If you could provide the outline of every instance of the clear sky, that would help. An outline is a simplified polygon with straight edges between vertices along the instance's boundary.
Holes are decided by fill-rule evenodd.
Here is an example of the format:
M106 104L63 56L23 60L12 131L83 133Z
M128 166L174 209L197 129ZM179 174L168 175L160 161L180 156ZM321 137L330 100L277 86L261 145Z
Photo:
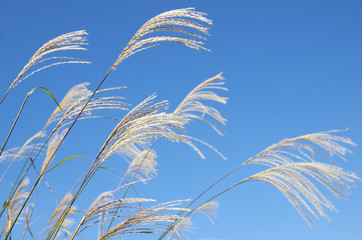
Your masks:
M93 90L137 30L149 19L162 12L178 8L193 7L208 14L213 23L204 46L212 51L196 51L181 45L168 43L132 56L118 66L116 71L112 72L103 87L128 86L118 93L128 103L135 105L156 91L159 100L169 99L171 110L199 83L223 71L229 91L218 93L229 98L227 105L214 104L228 121L224 129L227 134L221 137L205 124L195 123L188 128L189 134L210 143L227 157L226 161L204 146L199 146L207 158L203 160L187 146L159 141L154 148L158 155L158 176L146 185L136 184L137 195L162 202L180 199L193 198L210 184L237 165L271 145L284 139L311 133L339 129L349 129L339 134L350 138L359 146L350 148L354 152L346 156L348 162L338 161L341 166L362 176L362 30L362 2L355 0L348 1L336 0L304 1L270 0L205 1L181 0L175 1L159 0L125 1L117 0L95 1L50 1L0 0L0 93L1 97L22 68L37 49L52 38L68 32L84 29L89 33L87 51L67 54L91 61L90 65L71 65L57 66L37 73L14 88L0 108L0 143L2 144L25 95L31 88L39 86L47 88L60 101L70 87L83 82L91 82L89 88ZM315 221L317 228L309 228L285 197L272 186L264 183L246 183L218 198L220 206L214 225L201 215L194 218L195 234L187 233L189 239L243 239L260 240L264 239L357 240L362 239L362 183L357 182L346 202L326 192L328 197L340 212L327 212L332 221L321 219ZM116 123L110 120L91 119L78 122L56 156L55 162L76 154L94 157ZM38 90L30 99L8 144L9 148L18 146L42 128L55 106L47 94ZM68 161L47 178L59 201L72 187L74 182L89 164L89 160L79 158ZM120 180L105 172L99 172L76 204L79 210L86 208L99 193L114 189ZM263 168L259 167L245 167L218 186L213 194ZM55 199L43 183L37 204L45 209L55 207ZM34 217L32 225L35 232L41 231L52 213L42 211ZM104 166L115 168L110 173L120 177L125 167L124 161L119 157L112 160ZM3 201L10 185L5 181L0 183L0 200ZM8 181L12 181L21 163L17 162L9 173ZM79 239L94 239L91 231L82 233ZM126 112L110 112L114 116L122 117ZM1 170L7 165L1 162Z

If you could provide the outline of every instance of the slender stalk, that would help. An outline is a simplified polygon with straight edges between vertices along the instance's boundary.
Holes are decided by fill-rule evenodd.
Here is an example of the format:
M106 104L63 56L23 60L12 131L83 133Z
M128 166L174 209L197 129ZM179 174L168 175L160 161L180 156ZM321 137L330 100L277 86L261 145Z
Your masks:
M10 90L9 88L7 91L0 102L0 106L8 94Z
M34 208L36 199L38 195L40 187L38 186L34 197L33 202L29 215L28 219L30 222L31 217L33 213ZM32 232L31 234L30 228L29 228L25 228L24 231L22 239L24 239L26 232L27 229L28 229L29 232L32 236Z
M2 153L3 152L8 141L18 120L28 98L33 91L32 89L30 92L28 92L22 104L16 117L10 130L2 147L0 151L0 157Z

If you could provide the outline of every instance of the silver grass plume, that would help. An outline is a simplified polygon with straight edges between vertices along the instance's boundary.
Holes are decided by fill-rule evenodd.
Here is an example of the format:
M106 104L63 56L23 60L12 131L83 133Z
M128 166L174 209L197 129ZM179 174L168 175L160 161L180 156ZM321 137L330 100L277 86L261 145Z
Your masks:
M109 211L115 211L120 208L125 207L124 205L128 203L137 203L153 201L149 199L131 198L116 200L114 200L115 193L120 189L136 183L139 181L134 181L134 182L126 184L112 191L107 191L100 194L93 202L88 209L71 236L68 240L71 240L82 231L91 226L98 223L101 226L98 232L98 239L102 234L103 226L105 221L117 217L115 214L111 217L106 216L112 212Z
M269 147L254 157L248 160L243 164L260 164L270 166L277 166L281 164L294 162L295 160L303 162L311 162L315 161L318 155L332 163L335 163L329 158L335 155L339 157L340 159L345 160L344 155L348 153L353 153L349 149L341 145L340 143L356 146L351 139L339 136L333 135L330 133L339 132L336 130L309 134L294 138L282 140L282 141ZM328 153L329 157L323 154L322 149Z
M210 221L210 222L214 224L213 218L214 219L218 218L217 217L217 211L219 207L219 203L216 201L211 201L202 205L195 211L193 212L195 213L199 212L206 216Z
M161 204L149 208L145 208L138 206L130 209L135 212L134 214L124 213L119 217L126 217L127 219L118 224L103 234L99 239L100 240L108 239L119 236L127 234L135 234L139 233L148 234L155 234L158 232L162 232L164 231L163 227L172 222L181 218L175 214L169 214L166 212L175 211L184 211L188 209L177 207L185 200L181 200L177 201L174 201ZM127 200L124 199L120 201Z
M201 24L194 21L195 20L208 24L212 24L212 21L204 17L207 14L195 11L193 8L186 8L182 9L178 9L169 11L162 13L151 19L142 26L133 37L112 66L111 70L115 69L118 64L128 57L140 51L157 46L164 41L180 43L188 47L198 50L202 49L209 50L202 46L203 42L180 37L166 36L158 36L145 38L146 35L161 32L176 32L198 38L203 40L204 38L195 32L199 32L208 35L208 28Z
M94 209L103 204L108 202L112 200L111 196L115 194L113 193L116 191L108 191L101 193L92 203L89 208L86 214L86 216L90 216L94 215Z
M110 195L109 197L109 192L106 192L98 197L101 197L97 203L92 205L86 213L80 224L83 227L76 233L78 234L93 225L102 222L104 222L113 218L121 219L130 216L133 211L134 215L143 210L138 206L140 203L151 202L155 201L151 199L135 198L128 198L113 200L112 201ZM117 215L110 217L105 217L110 213L114 212L117 211Z
M53 156L54 152L58 147L58 146L66 133L68 129L64 129L64 130L60 132L58 131L54 133L49 142L47 148L46 156L44 160L42 165L41 172L43 174L49 165L51 161L51 157Z
M226 123L226 119L222 117L218 110L212 107L206 105L201 102L204 101L213 101L221 103L226 104L228 98L219 96L213 92L214 89L227 91L228 89L221 86L225 83L221 73L211 78L206 80L193 89L179 105L174 112L174 114L183 116L191 121L193 119L197 119L205 122L221 135L223 134L221 130L214 124L204 118L207 114L223 125Z
M77 85L76 85L69 90L63 99L60 104L64 112L64 114L60 111L59 106L54 110L45 127L46 127L53 122L58 121L57 125L54 130L54 131L67 125L71 122L71 120L77 116L90 97L94 93L86 88L90 83L82 83ZM126 108L127 104L121 101L125 98L122 97L112 96L101 96L92 98L83 112L84 116L79 119L94 118L106 118L108 117L98 116L91 115L94 111L105 110L109 109L114 110L127 110ZM96 91L97 95L111 91L121 90L125 87L115 87L113 88L108 88Z
M0 163L8 161L12 159L17 156L17 152L21 149L18 147L13 147L13 148L6 150L4 150L4 151L0 157Z
M330 158L335 155L343 159L343 155L351 151L340 144L341 143L355 145L350 139L329 134L336 131L330 131L305 135L300 137L284 140L267 148L256 156L246 161L244 164L260 164L270 167L240 182L234 186L247 181L260 181L268 183L274 186L283 193L283 194L299 213L309 226L315 226L311 214L317 219L322 216L329 219L324 209L337 210L311 180L322 185L338 198L343 198L350 193L351 184L356 180L362 180L355 174L345 170L336 165ZM317 156L327 159L327 163L317 162ZM329 155L329 157L324 154L321 150L325 150Z
M86 31L82 30L67 33L57 37L51 40L45 44L39 49L35 53L24 67L20 72L16 78L12 83L0 103L1 103L10 90L14 88L18 84L25 79L37 72L50 67L57 65L72 63L90 63L90 62L80 59L69 57L53 57L43 58L49 54L55 52L67 50L88 50L82 46L87 45L85 36L87 35ZM44 63L46 65L36 69L33 68L40 63ZM32 70L29 74L29 70Z
M40 143L30 144L30 143L36 139L38 139L44 137L44 132L40 131L28 139L23 145L20 149L16 147L4 152L0 157L0 163L9 159L10 160L11 158L11 161L3 173L0 179L0 183L2 180L7 172L15 161L20 158L21 159L29 158L31 156L29 156L33 150L40 150L41 145Z
M7 233L11 227L14 221L20 210L25 198L28 196L29 192L25 192L25 189L29 183L29 179L27 177L20 185L16 191L14 195L14 196L10 202L7 207L7 219L4 225L1 233L0 236L4 233Z
M191 220L191 217L187 216L176 223L174 227L173 227L169 237L168 238L169 240L176 239L182 240L183 239L188 239L187 235L186 237L186 232L193 233L196 228L197 227L193 227L193 224ZM199 212L206 216L210 221L210 222L214 224L213 219L217 218L217 210L219 207L219 203L216 201L211 201L202 205L194 211L190 212L192 214L188 214L191 215L198 212Z
M186 232L191 233L195 233L194 230L196 229L193 225L191 218L192 217L186 217L182 219L174 226L170 235L168 238L168 240L173 240L177 239L179 240L186 239L190 239L186 236Z
M72 199L72 195L71 193L67 193L63 198L54 211L48 223L48 227L50 227L59 217L62 212L66 209L67 205ZM71 217L74 212L75 212L76 208L72 207L68 212L60 228L60 230L54 239L58 239L61 235L63 232L65 236L66 236L71 234L69 230L72 225L74 224L74 220ZM47 238L51 237L51 232L49 233Z
M202 101L213 101L221 103L226 104L228 98L219 96L212 91L216 89L227 91L227 89L221 86L225 83L221 73L211 78L206 80L193 89L179 105L173 113L174 115L183 117L187 120L186 124L196 119L200 120L206 123L212 127L215 131L221 135L223 135L223 131L220 129L213 123L205 119L206 114L210 116L223 125L226 123L226 119L221 116L220 112L216 109L212 107L205 105ZM220 156L224 159L227 159L218 150L211 145L197 138L185 136L191 144L194 141L198 142L210 148L216 152ZM192 144L190 145L194 150L198 152L200 156L204 159L203 154L196 148L193 147L196 146Z
M17 153L17 156L26 155L26 153L30 146L30 148L33 148L38 149L39 145L38 144L34 145L29 145L30 143L36 139L37 139L41 138L45 136L44 132L40 131L39 131L27 140L20 149Z
M311 216L312 214L318 220L318 216L326 218L330 220L324 210L324 208L338 212L336 208L332 204L307 177L310 177L324 186L337 197L345 197L349 192L351 182L352 183L359 178L354 174L334 165L314 162L308 163L299 163L286 164L263 171L248 178L247 181L260 181L268 183L276 187L288 200L307 223L310 227L315 225Z
M129 147L128 146L127 151L131 152L132 150L135 157L133 159L130 163L125 175L128 176L128 175L132 178L133 174L137 173L135 177L140 180L143 180L144 184L146 179L155 178L153 177L157 176L157 171L156 167L158 163L155 159L157 158L157 154L154 150L150 149L141 150L137 147L133 147L131 151ZM135 145L130 145L131 148ZM151 145L147 145L145 146L149 146Z
M224 83L221 73L209 79L208 79L200 84L190 92L187 96L179 105L173 113L175 116L181 116L187 120L186 124L194 119L198 119L204 121L216 130L220 135L222 133L215 124L205 119L205 115L209 115L222 124L225 125L226 121L216 109L212 107L204 105L201 101L214 101L226 104L227 98L219 96L211 90L228 90L222 86ZM157 163L155 160L156 154L151 148L149 143L138 142L136 147L135 143L126 147L117 153L129 159L133 159L125 175L126 176L131 173L137 173L136 178L142 179L141 172L145 178L153 178L157 173L156 167ZM214 147L198 139L188 136L184 136L190 142L193 140L201 143L209 147L215 151L225 159ZM199 152L193 145L190 146ZM200 157L204 157L201 153ZM142 145L142 147L138 146Z
M59 104L63 110L63 111L67 112L70 107L75 103L79 101L79 100L92 93L87 87L90 84L86 82L84 83L78 84L71 88ZM57 107L53 112L49 118L47 123L46 124L47 127L50 123L61 119L61 115L62 115L61 111L59 107Z
M184 118L172 114L168 114L159 111L167 110L167 102L165 101L157 103L151 105L151 102L157 95L152 95L146 99L129 112L119 123L111 133L99 153L98 158L103 162L116 152L128 149L128 146L139 143L143 143L146 141L157 138L162 138L177 142L182 142L187 144L197 151L201 155L201 153L186 136L178 134L174 131L182 131L186 121Z
M32 149L39 149L40 145L39 143L37 144L29 144L33 141L38 138L40 138L44 137L44 133L42 132L38 132L27 140L19 149L19 147L15 147L8 150L5 150L3 154L0 157L0 163L4 161L6 161L13 157L14 161L16 158L26 158Z

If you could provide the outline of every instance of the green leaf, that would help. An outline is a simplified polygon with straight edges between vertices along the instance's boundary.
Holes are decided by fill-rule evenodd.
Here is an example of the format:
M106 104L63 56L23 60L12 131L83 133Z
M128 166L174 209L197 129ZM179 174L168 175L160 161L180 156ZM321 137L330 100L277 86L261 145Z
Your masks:
M43 90L49 94L49 95L54 101L63 113L64 115L64 112L60 105L55 98L50 92L50 91L43 87L35 87L37 88L33 88L30 92L31 93L38 88Z
M101 169L108 170L113 168L104 167L100 166L99 169Z
M46 174L47 173L58 166L69 160L73 158L80 157L87 158L92 160L92 159L86 156L80 155L74 155L72 156L71 156L67 158L64 159L48 170L43 174Z

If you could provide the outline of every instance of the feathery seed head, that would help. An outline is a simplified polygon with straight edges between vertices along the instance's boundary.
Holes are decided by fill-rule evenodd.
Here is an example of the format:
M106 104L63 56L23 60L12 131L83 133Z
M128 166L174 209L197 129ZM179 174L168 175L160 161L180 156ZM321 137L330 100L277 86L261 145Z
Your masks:
M339 143L342 143L354 146L356 145L350 139L330 134L337 131L330 131L328 132L323 132L310 134L290 139L286 139L276 144L274 144L263 151L256 156L246 161L245 164L260 164L270 166L276 166L287 163L291 163L295 161L308 162L315 161L317 156L320 156L333 163L333 161L324 154L321 149L327 152L331 157L335 155L344 160L344 155L351 152L351 151Z
M69 108L75 104L76 103L77 103L86 96L90 95L92 92L86 87L90 84L86 82L84 83L78 84L74 86L70 89L62 100L59 105L60 105L64 112L68 112ZM61 112L58 106L53 112L48 121L46 125L47 126L52 122L53 122L60 119L62 113Z
M29 152L34 149L39 149L39 146L42 144L29 144L35 139L44 137L44 132L38 132L27 140L20 149L18 146L8 150L4 150L4 151L0 157L0 163L4 161L9 160L11 157L14 160L18 158L24 158L28 157Z
M310 215L312 215L318 219L318 215L321 217L325 217L330 220L324 210L324 207L336 211L338 210L333 205L318 189L307 177L310 177L324 186L331 192L338 197L345 197L349 192L350 184L356 180L361 180L354 174L334 165L314 162L309 163L296 163L286 164L265 170L250 177L247 181L262 181L271 184L283 193L283 194L308 224L310 226L314 226L314 223Z
M179 105L173 113L177 115L182 116L190 121L194 119L198 119L205 122L221 135L224 133L220 130L217 126L211 122L205 119L205 114L210 116L223 125L226 123L226 119L222 117L218 110L212 107L206 105L201 102L204 101L213 101L221 103L226 104L228 98L219 96L211 90L217 89L227 91L227 89L221 86L225 83L221 73L211 78L206 80L193 89Z
M164 231L161 227L172 222L180 218L179 216L174 214L169 214L166 212L177 211L187 211L188 209L178 207L184 200L179 201L174 201L157 205L149 208L137 207L131 208L127 208L128 210L135 211L135 214L130 215L129 213L124 214L126 215L121 214L118 218L126 218L126 219L112 228L111 228L106 232L99 238L101 240L108 239L126 234L144 233L145 234L153 234ZM128 200L126 199L122 199L121 201Z
M0 163L4 161L12 159L10 163L7 167L2 174L0 178L0 183L2 180L5 176L12 165L16 160L29 158L31 153L35 150L39 150L41 145L40 143L30 144L35 139L44 137L44 135L45 135L43 131L40 131L26 141L20 149L17 147L13 148L9 150L6 150L1 154L0 159Z
M28 196L30 192L25 192L25 188L27 187L29 183L29 179L27 178L23 180L23 181L18 188L15 193L8 206L7 207L7 219L1 232L0 235L9 231L17 215L18 215L22 205L24 201Z
M121 102L124 98L115 96L105 97L95 97L88 101L93 92L88 90L87 86L90 83L81 83L71 88L63 99L60 104L64 112L64 114L60 112L59 106L56 108L51 116L48 121L45 127L47 127L51 122L59 121L54 129L56 130L65 126L69 124L72 119L76 117L83 108L86 103L89 102L83 112L84 116L79 119L96 118L102 118L102 116L92 116L93 111L104 110L108 109L115 110L126 110L126 107L128 104ZM108 88L96 91L96 95L107 92L117 90L123 89L125 87L116 87L112 88Z
M55 152L63 138L66 133L67 133L68 129L65 129L59 133L57 130L51 138L48 144L46 156L43 162L42 168L41 169L41 173L45 173L44 172L49 165Z
M67 193L63 198L54 211L49 221L48 226L48 227L52 226L61 215L62 212L66 209L68 204L72 199L73 197L71 193ZM57 234L55 238L56 239L58 239L62 234L69 235L71 234L69 230L72 225L74 224L74 220L71 217L76 210L76 206L73 206L67 213L64 220L61 225L60 230ZM50 237L51 233L50 231L47 236Z
M124 149L128 150L130 145L144 144L146 141L157 138L164 138L172 141L183 142L187 139L182 135L175 133L174 130L182 130L183 126L185 123L185 119L181 117L161 112L167 108L167 102L165 101L157 103L151 105L151 102L157 95L152 95L146 99L129 112L118 124L111 133L98 154L98 158L103 162L115 153Z
M213 219L217 218L217 211L219 207L219 203L216 201L212 201L204 204L195 211L195 212L199 212L203 213L214 225Z
M175 32L201 39L205 39L202 36L192 31L200 32L207 35L208 35L208 27L194 21L195 20L207 24L212 24L212 21L203 16L207 15L196 11L192 8L183 8L185 9L180 9L164 12L151 19L142 26L133 37L112 66L111 70L115 69L117 65L128 57L140 51L153 47L158 46L160 42L168 41L169 42L176 42L197 50L203 49L208 50L202 46L202 42L180 37L166 36L160 36L144 38L146 35L158 32Z
M168 239L170 240L177 239L188 239L188 238L185 233L186 232L194 233L195 227L193 227L193 224L191 220L191 217L184 217L178 222L174 225L172 229ZM204 204L191 213L192 214L199 212L205 215L210 221L210 222L214 224L213 219L217 218L217 210L219 207L219 203L216 201L212 201Z
M336 155L343 159L343 155L351 151L340 144L341 143L355 145L350 139L336 136L329 133L337 131L326 132L310 134L291 139L286 139L269 147L254 157L248 160L243 164L259 164L267 166L269 168L254 175L244 181L260 181L268 183L274 186L283 193L283 194L295 208L310 227L314 225L311 215L318 219L318 216L329 218L325 212L324 208L337 211L330 201L322 194L315 184L310 179L322 185L337 197L344 197L348 195L352 183L357 180L361 180L356 174L347 171L337 166L334 162L324 155L320 149L324 150L331 156ZM317 162L316 157L318 156L327 159L328 163Z
M80 30L61 35L51 40L45 44L39 49L36 52L29 61L20 72L16 78L10 86L0 103L1 103L10 90L14 88L18 84L25 79L37 72L50 67L57 65L72 63L90 63L90 62L80 59L69 57L52 57L44 58L45 55L55 52L67 50L88 50L82 46L87 45L85 36L87 35L86 31ZM45 66L39 68L27 74L28 70L33 69L31 68L41 63L46 63Z
M169 240L173 240L177 239L180 240L185 239L189 239L185 234L186 232L193 233L196 228L194 227L190 217L186 217L182 219L173 227L173 228L168 239Z
M136 177L137 178L141 180L143 180L155 177L157 175L157 171L156 166L157 166L157 162L155 159L157 156L156 152L150 149L151 150L146 150L140 151L139 149L139 153L135 156L133 160L130 164L127 170L127 174L132 176L133 174L137 172ZM146 181L143 182L146 183Z

